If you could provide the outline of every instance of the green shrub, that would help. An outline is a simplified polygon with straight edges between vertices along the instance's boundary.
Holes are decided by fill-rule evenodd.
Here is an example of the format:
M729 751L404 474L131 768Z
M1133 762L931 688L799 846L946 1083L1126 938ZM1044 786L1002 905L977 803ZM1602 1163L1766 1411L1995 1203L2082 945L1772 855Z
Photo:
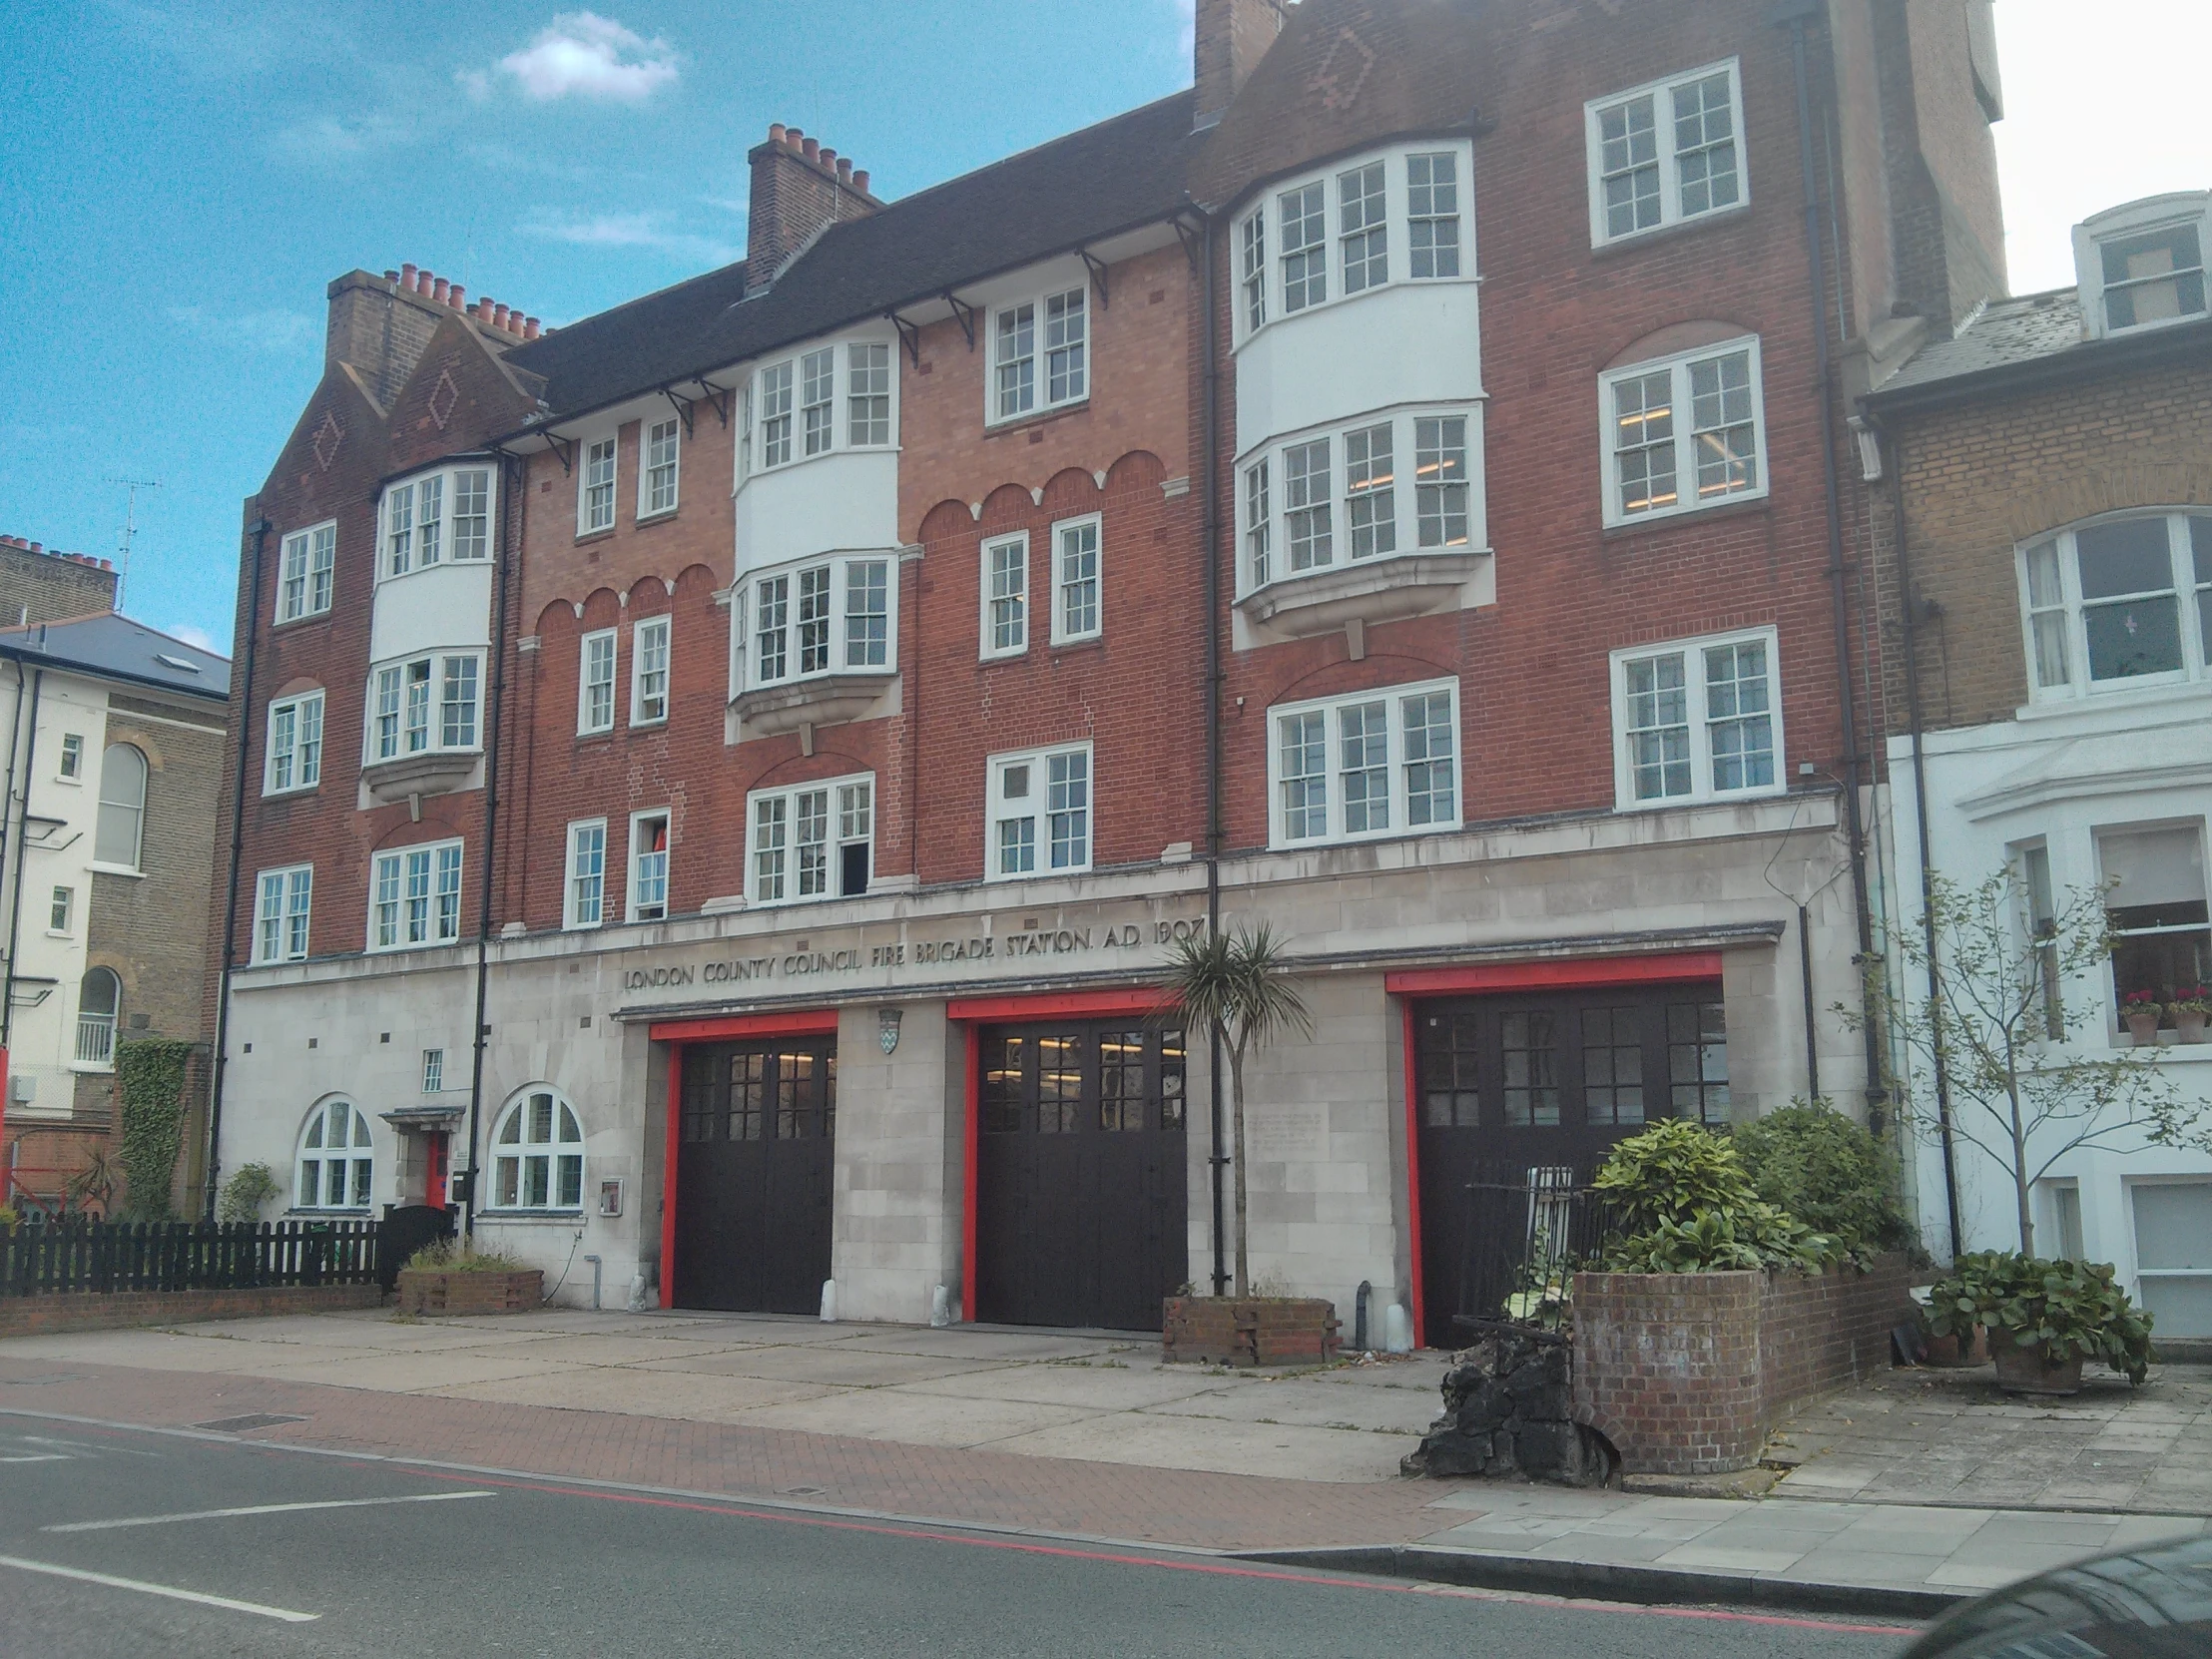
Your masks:
M404 1265L408 1271L508 1273L529 1271L531 1265L497 1250L479 1247L466 1239L433 1241L417 1250Z
M1798 1218L1812 1229L1834 1236L1858 1256L1915 1247L1918 1235L1897 1197L1898 1175L1895 1158L1868 1130L1821 1102L1793 1101L1790 1106L1733 1127L1729 1138L1758 1196Z
M162 1221L172 1218L171 1186L181 1149L184 1112L183 1090L191 1045L181 1041L138 1039L119 1043L114 1053L121 1107L122 1142L118 1159L123 1169L125 1220Z
M2045 1344L2052 1358L2095 1358L2140 1384L2154 1356L2149 1342L2153 1316L2135 1307L2115 1283L2115 1270L2109 1265L2043 1260L2008 1251L1960 1255L1951 1274L1931 1288L1928 1324L1936 1336L1958 1335L1962 1348L1970 1344L1975 1326L2008 1333L2017 1345Z
M1592 1185L1598 1194L1615 1204L1620 1232L1604 1248L1600 1262L1607 1271L1647 1273L1704 1272L1786 1267L1816 1270L1842 1259L1847 1254L1840 1240L1810 1228L1786 1210L1761 1198L1736 1151L1726 1138L1685 1119L1668 1119L1616 1145Z
M223 1186L218 1204L218 1220L227 1223L248 1223L260 1221L263 1206L277 1195L279 1190L271 1169L263 1163L249 1163L241 1166Z

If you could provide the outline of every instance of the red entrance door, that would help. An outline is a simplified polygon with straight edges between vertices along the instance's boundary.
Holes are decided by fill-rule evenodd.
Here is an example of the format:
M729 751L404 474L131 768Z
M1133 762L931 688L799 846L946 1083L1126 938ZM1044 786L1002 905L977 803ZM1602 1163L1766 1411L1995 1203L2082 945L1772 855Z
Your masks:
M450 1136L446 1131L426 1134L425 1183L424 1204L441 1211L447 1207L447 1198Z

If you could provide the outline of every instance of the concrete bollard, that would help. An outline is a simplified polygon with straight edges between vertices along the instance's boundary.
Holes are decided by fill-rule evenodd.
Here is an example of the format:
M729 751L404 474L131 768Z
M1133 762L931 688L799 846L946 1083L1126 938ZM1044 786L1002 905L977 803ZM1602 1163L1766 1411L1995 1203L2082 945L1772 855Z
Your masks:
M1392 1304L1385 1310L1384 1323L1385 1347L1387 1352L1394 1355L1411 1353L1413 1346L1411 1322L1403 1305Z
M820 1311L820 1318L823 1323L837 1323L836 1283L832 1279L824 1281L822 1292Z
M932 1328L947 1328L951 1323L948 1286L937 1285L932 1290L929 1323Z

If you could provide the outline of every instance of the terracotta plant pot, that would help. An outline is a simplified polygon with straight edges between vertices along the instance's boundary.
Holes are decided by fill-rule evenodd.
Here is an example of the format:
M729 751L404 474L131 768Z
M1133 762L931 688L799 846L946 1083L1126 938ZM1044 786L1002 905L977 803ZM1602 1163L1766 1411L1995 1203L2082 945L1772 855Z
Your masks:
M2006 1392L2035 1395L2070 1395L2080 1392L2083 1358L2077 1354L2054 1362L2042 1344L2019 1345L2010 1333L2001 1330L1991 1334L1990 1348L1995 1361L1997 1384Z
M2208 1017L2200 1013L2177 1011L2174 1015L2175 1026L2178 1034L2178 1041L2184 1045L2206 1042Z
M1989 1363L1990 1354L1987 1329L1975 1327L1970 1345L1961 1345L1959 1335L1927 1335L1925 1365L1934 1368L1956 1369L1977 1367Z
M2154 1010L2145 1012L2129 1012L2124 1015L2124 1020L2136 1046L2155 1046L2161 1017L2159 1012Z

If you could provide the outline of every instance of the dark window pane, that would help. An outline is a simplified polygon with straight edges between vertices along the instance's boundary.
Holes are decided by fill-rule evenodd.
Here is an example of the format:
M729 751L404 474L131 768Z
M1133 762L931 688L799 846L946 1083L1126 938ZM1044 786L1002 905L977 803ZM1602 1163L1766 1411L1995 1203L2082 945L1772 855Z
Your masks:
M1721 1001L1670 1004L1668 1011L1669 1077L1672 1109L1677 1116L1714 1126L1728 1122L1729 1102L1725 1010Z
M1071 1035L1048 1035L1038 1039L1037 1133L1045 1134L1078 1132L1082 1081L1081 1037Z
M1604 1125L1635 1125L1644 1121L1642 1082L1642 1052L1638 1009L1631 1007L1588 1009L1582 1015L1583 1066L1585 1090L1585 1122Z
M2170 591L2173 583L2165 518L2120 521L2090 527L2077 532L2076 539L2081 592L2085 600Z
M1099 1080L1099 1128L1107 1132L1140 1131L1146 1127L1145 1032L1102 1032L1098 1038Z
M2182 667L2178 604L2171 596L2083 608L2092 680L2107 681L2176 672Z
M1478 1019L1470 1012L1438 1012L1426 1013L1418 1027L1416 1062L1423 1122L1430 1127L1474 1127L1478 1120Z
M1500 1017L1500 1042L1503 1078L1502 1107L1505 1122L1517 1126L1557 1126L1559 1117L1554 1015L1543 1012L1508 1013Z
M1185 1038L1182 1030L1168 1029L1161 1033L1160 1077L1161 1083L1161 1126L1163 1130L1178 1131L1184 1128L1187 1066Z
M982 1130L992 1133L1012 1133L1020 1131L1021 1124L1026 1057L1024 1038L1004 1037L985 1043L982 1059Z

